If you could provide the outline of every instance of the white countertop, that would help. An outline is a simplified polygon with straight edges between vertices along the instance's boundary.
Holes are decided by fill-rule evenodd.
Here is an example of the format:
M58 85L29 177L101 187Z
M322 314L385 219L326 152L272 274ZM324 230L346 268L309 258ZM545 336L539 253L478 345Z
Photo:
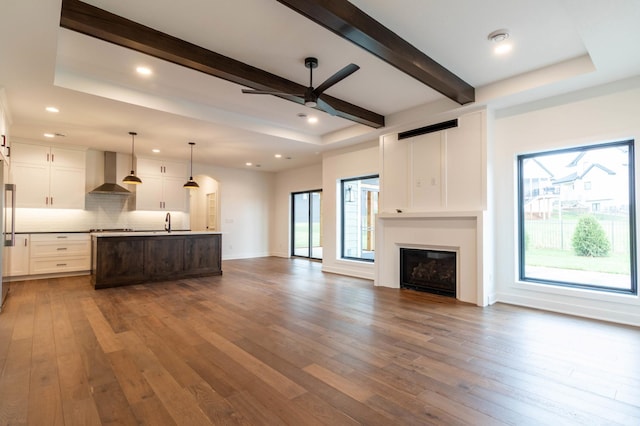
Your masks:
M174 231L170 232L164 231L126 231L122 232L95 232L91 233L91 236L100 237L122 237L151 236L161 236L184 235L209 235L222 234L222 232L206 231Z

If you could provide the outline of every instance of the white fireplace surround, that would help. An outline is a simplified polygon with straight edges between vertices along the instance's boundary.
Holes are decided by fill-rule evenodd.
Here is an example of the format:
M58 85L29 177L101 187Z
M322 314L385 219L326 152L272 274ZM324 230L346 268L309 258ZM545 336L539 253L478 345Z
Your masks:
M415 248L457 252L457 299L484 307L490 303L487 281L491 278L491 269L485 267L483 240L484 211L472 212L384 213L378 215L378 228L376 246L376 270L375 285L396 288L400 288L400 248ZM486 272L488 279L484 279Z

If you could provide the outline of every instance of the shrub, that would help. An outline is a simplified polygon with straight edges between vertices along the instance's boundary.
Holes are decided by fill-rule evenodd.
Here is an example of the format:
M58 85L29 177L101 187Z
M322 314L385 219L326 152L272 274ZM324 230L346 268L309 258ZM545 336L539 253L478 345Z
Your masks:
M608 256L610 249L610 244L607 238L604 230L600 223L592 216L582 216L579 220L572 238L572 244L575 251L578 256L600 257Z

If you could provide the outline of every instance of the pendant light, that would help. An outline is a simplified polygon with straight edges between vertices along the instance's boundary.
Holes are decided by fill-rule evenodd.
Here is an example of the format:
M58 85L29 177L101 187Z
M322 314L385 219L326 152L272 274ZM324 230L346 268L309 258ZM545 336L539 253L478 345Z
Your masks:
M131 166L131 171L130 175L128 175L123 179L123 183L130 184L141 184L142 182L140 178L139 178L135 175L134 166L134 137L138 134L135 132L129 132L132 138L132 143Z
M189 180L182 186L185 188L191 189L195 189L199 188L199 187L198 183L193 180L193 147L195 144L195 142L187 142L190 146L191 151L190 170L190 175Z

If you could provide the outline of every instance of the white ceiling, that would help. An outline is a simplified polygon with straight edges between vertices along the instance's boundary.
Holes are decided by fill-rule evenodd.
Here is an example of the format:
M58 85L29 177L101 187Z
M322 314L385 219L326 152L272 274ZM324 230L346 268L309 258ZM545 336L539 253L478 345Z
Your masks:
M329 89L328 94L387 116L387 128L376 130L272 96L241 94L241 86L58 27L61 1L24 0L3 2L0 20L0 87L4 87L12 122L9 131L10 138L44 141L43 132L60 133L52 142L123 152L130 151L129 131L137 131L136 150L139 155L151 155L151 148L161 149L161 156L189 158L188 140L196 142L194 161L228 167L244 167L247 161L262 165L260 170L275 171L320 161L322 151L373 139L379 135L415 121L417 112L432 104L454 107L443 96L356 46L273 0L138 0L134 2L91 0L90 4L306 86L309 76L303 62L306 56L319 57L319 67L313 72L315 86L350 62L360 65L360 70ZM484 0L353 0L351 2L477 89L477 103L502 106L639 75L640 0ZM509 29L514 49L508 56L496 57L486 35L499 28ZM138 64L152 67L153 75L144 79L133 72ZM300 112L318 117L319 123L311 125L297 116ZM56 105L62 112L55 114L45 112L46 105ZM292 159L274 159L276 152Z

